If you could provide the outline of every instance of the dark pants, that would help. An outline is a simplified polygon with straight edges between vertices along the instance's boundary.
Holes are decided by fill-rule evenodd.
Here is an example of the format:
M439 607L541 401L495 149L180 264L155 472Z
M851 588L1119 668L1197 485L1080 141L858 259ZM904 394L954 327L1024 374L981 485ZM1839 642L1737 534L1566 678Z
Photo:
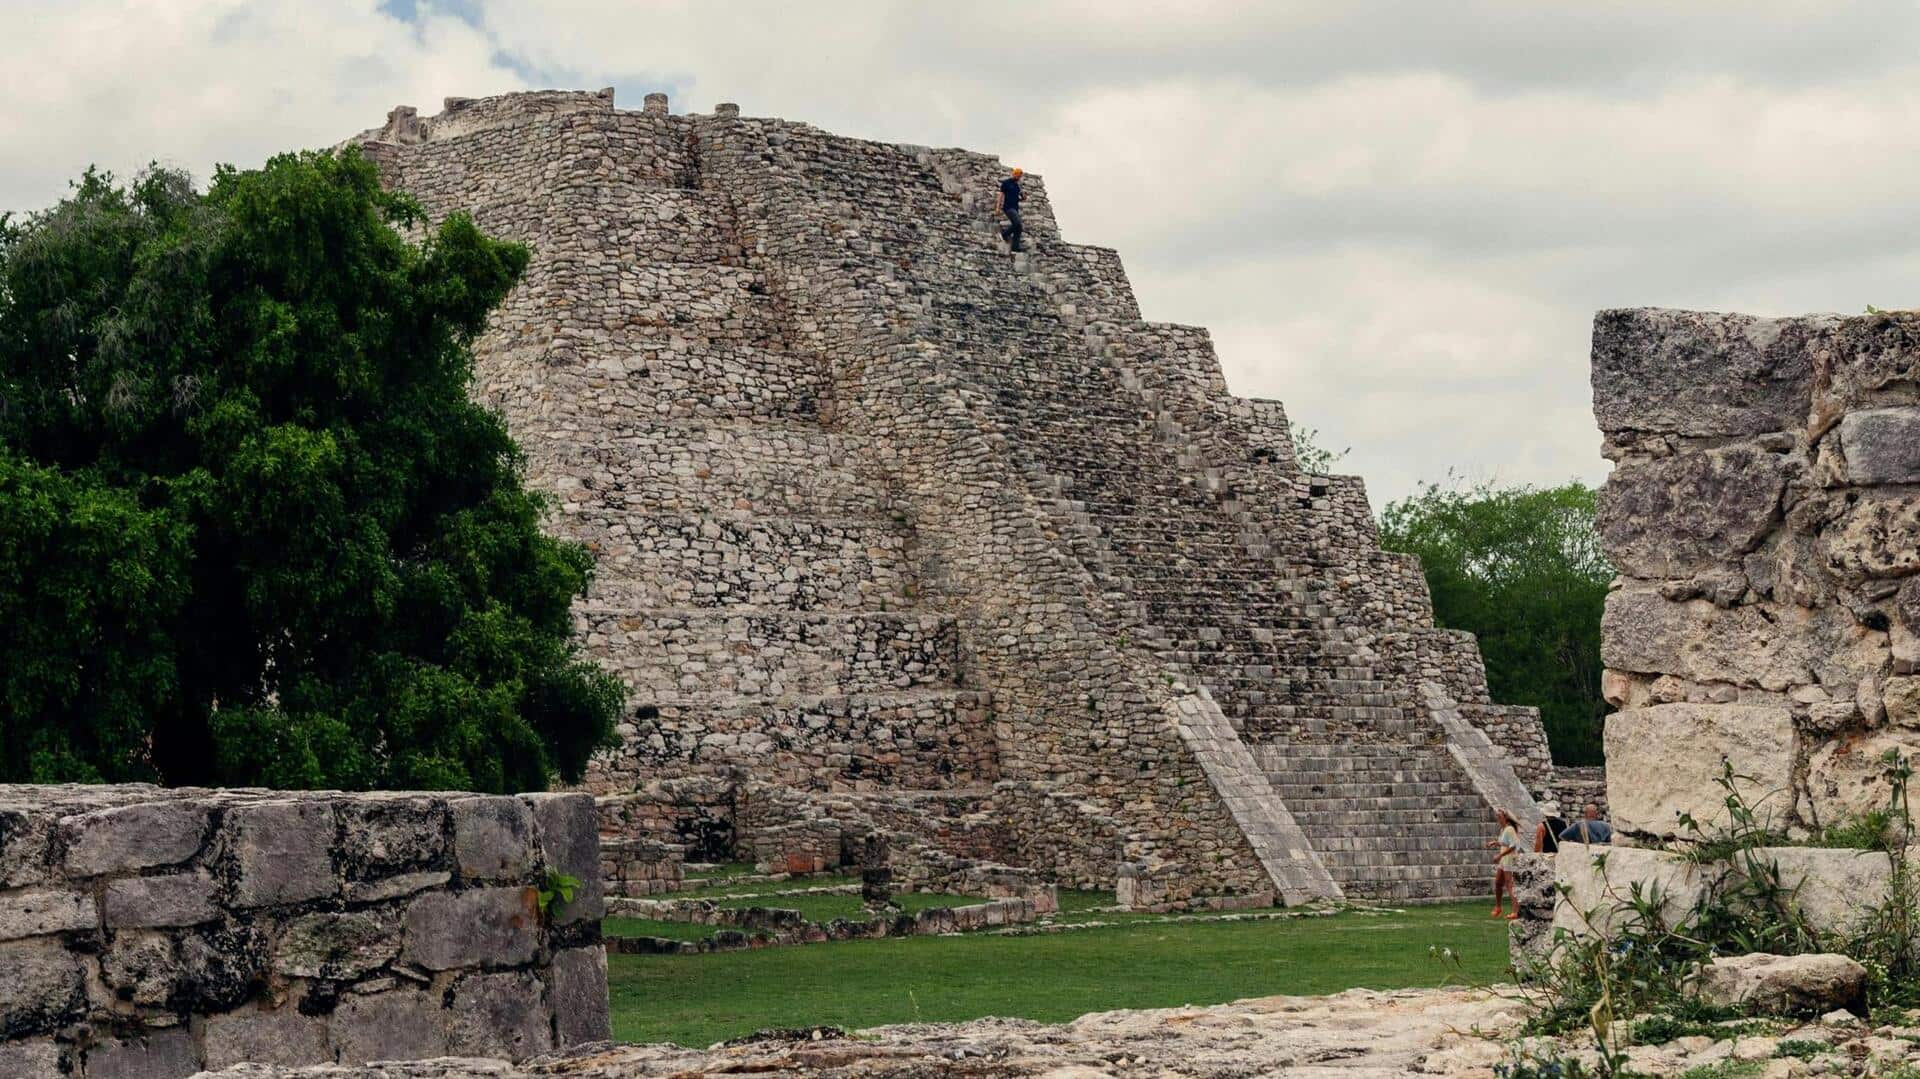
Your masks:
M1017 252L1022 250L1022 230L1021 211L1017 206L1002 211L1009 221L1009 225L1001 229L1002 236L1009 244L1012 250Z

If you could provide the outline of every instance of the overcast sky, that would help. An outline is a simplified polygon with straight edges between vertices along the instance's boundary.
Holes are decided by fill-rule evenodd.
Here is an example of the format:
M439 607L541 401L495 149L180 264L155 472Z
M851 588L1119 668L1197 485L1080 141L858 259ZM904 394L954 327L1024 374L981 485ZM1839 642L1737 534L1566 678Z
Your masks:
M0 6L0 208L41 208L91 161L123 172L155 158L205 175L216 161L252 165L277 149L324 145L381 122L389 107L536 87L617 88L621 106L666 89L676 111L707 111L720 100L858 136L992 151L1045 177L1067 238L1120 249L1148 318L1209 326L1237 394L1278 398L1368 481L1377 505L1451 469L1517 483L1602 478L1585 374L1591 312L1614 305L1662 305L1777 313L1920 304L1914 175L1920 140L1920 4L1831 0L1271 2L1075 0L964 3L510 0L5 0Z

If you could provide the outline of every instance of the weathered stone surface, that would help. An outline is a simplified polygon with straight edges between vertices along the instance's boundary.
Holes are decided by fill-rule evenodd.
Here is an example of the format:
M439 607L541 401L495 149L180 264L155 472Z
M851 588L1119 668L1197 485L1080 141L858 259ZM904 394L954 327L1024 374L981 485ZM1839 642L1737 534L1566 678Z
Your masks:
M144 927L188 926L216 920L217 883L205 872L191 872L164 876L128 878L109 882L104 891L104 922L108 929Z
M1735 314L1644 308L1600 311L1593 326L1592 376L1595 414L1603 431L1671 432L1689 436L1747 435L1789 429L1803 423L1810 409L1813 368L1811 348L1839 324L1838 318L1771 319Z
M153 1031L143 1036L102 1042L88 1049L86 1055L86 1079L182 1079L197 1074L201 1069L198 1050L187 1027L182 1026Z
M1920 764L1920 731L1905 729L1852 735L1830 741L1813 752L1809 760L1806 781L1810 823L1825 825L1840 823L1889 806L1890 788L1885 757L1890 753L1904 755L1910 763Z
M1352 991L1327 997L1273 997L1216 1006L1094 1013L1061 1025L992 1017L961 1024L921 1024L864 1030L856 1037L771 1036L711 1050L662 1045L602 1047L579 1055L557 1055L513 1066L475 1059L399 1067L298 1071L269 1068L232 1069L211 1079L440 1079L489 1075L506 1079L625 1079L735 1075L805 1076L809 1079L1008 1079L1018 1075L1062 1079L1258 1076L1280 1079L1390 1079L1415 1074L1485 1076L1506 1054L1499 1040L1512 1034L1525 1016L1524 1006L1510 997L1474 990L1444 990Z
M397 921L391 914L371 912L317 913L294 920L281 935L275 950L273 970L285 976L339 979L354 979L382 967L399 953L400 943Z
M1828 568L1841 579L1851 581L1904 576L1920 572L1920 498L1899 494L1872 494L1859 497L1836 527L1829 528L1823 535L1823 546Z
M1839 441L1847 466L1847 478L1854 484L1920 483L1920 406L1866 410L1848 413L1839 424Z
M102 955L100 962L102 981L118 1000L142 1006L155 1007L167 1005L187 977L186 965L178 955L174 938L164 932L152 930L117 931Z
M526 802L516 798L501 796L457 800L451 804L456 858L461 877L472 880L520 879L532 870L535 861L533 813Z
M1793 893L1793 902L1810 925L1823 932L1846 936L1858 930L1885 903L1893 866L1886 852L1805 847L1768 848L1763 856L1778 869L1782 885Z
M1895 726L1909 728L1920 728L1920 677L1908 675L1888 678L1882 687L1882 700L1887 722Z
M529 971L468 975L455 984L452 996L451 1041L454 1054L497 1056L517 1061L552 1048L552 1019L538 979Z
M1683 836L1679 814L1688 813L1712 835L1728 821L1724 789L1718 785L1723 761L1732 766L1738 791L1758 812L1784 827L1794 809L1793 778L1795 739L1791 714L1785 708L1679 703L1653 706L1615 713L1605 720L1608 799L1617 829L1653 836Z
M349 881L370 881L397 875L442 869L446 858L447 805L443 800L426 796L388 796L340 806L340 828L354 839L342 849L340 867Z
M1868 972L1861 964L1842 954L1817 954L1786 956L1754 954L1713 959L1702 971L1698 992L1704 1001L1717 1006L1738 1007L1762 1014L1820 1015L1841 1007L1857 1015L1865 1015Z
M62 1064L63 1050L52 1038L34 1038L18 1041L0 1043L0 1079L40 1079L65 1074Z
M1750 442L1705 452L1624 464L1614 470L1598 496L1597 526L1612 560L1621 573L1650 578L1683 577L1720 565L1737 564L1778 524L1780 499L1791 471L1788 458Z
M529 887L489 887L455 893L437 892L423 895L410 903L405 918L404 961L432 970L445 970L487 963L510 965L530 961L538 949L539 912L536 891Z
M1603 621L1603 662L1615 670L1674 675L1697 682L1724 682L1778 691L1818 682L1817 669L1830 658L1834 643L1852 632L1853 620L1845 612L1831 609L1816 611L1785 605L1746 605L1725 609L1702 600L1671 602L1652 589L1629 586L1608 594Z
M84 893L48 888L29 888L0 894L0 941L56 933L95 928L99 915L93 897Z
M0 888L8 888L45 881L48 875L56 823L50 817L33 815L21 809L0 808Z
M354 993L343 997L330 1020L331 1040L343 1063L389 1060L411 1060L445 1056L448 1051L448 1012L439 993L400 988L376 993Z
M1920 319L1910 312L1889 311L1842 319L1820 359L1829 367L1829 376L1815 402L1815 418L1829 422L1851 412L1891 405L1907 406L1915 403L1914 387L1920 384Z
M226 840L235 869L232 896L235 907L247 908L296 902L333 895L339 890L331 855L336 823L331 805L313 801L288 801L239 806L229 811L225 825Z
M158 801L106 809L69 818L59 824L67 846L65 864L69 873L86 876L180 863L193 856L205 840L209 818L206 807L181 801Z
M559 1044L572 1045L611 1039L606 950L599 946L562 950L554 956L548 994L557 1027Z
M548 871L568 874L581 882L572 900L556 906L549 914L557 926L598 920L604 915L604 893L600 870L597 836L597 817L592 798L582 794L535 794L522 796L532 810L541 854Z
M1629 894L1637 882L1649 896L1659 895L1661 916L1671 925L1679 924L1704 895L1705 887L1697 867L1662 851L1655 849L1563 843L1554 863L1560 896L1553 916L1553 928L1578 935L1610 932L1620 908L1620 896Z
M304 1015L290 1005L273 1010L248 1009L212 1016L205 1020L201 1034L207 1069L215 1069L238 1063L300 1064L331 1059L325 1024L322 1020Z
M50 1032L72 1016L83 1005L83 969L78 959L52 940L26 940L0 944L0 993L0 1040Z

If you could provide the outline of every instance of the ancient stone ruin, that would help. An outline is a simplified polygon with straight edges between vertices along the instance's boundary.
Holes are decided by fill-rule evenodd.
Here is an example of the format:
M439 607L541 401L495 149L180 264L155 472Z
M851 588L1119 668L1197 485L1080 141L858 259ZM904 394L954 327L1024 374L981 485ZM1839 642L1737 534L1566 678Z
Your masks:
M0 1076L170 1079L246 1061L292 1064L466 1055L518 1059L609 1037L606 963L599 932L602 902L595 875L597 828L591 799L579 793L507 797L403 793L353 794L157 788L136 786L0 786ZM586 880L572 901L541 908L538 897L552 872Z
M678 876L673 861L747 858L798 871L855 863L862 836L887 834L896 880L936 885L984 866L1061 883L1113 887L1137 905L1484 894L1490 802L1530 819L1553 777L1534 712L1491 703L1473 639L1434 627L1424 580L1411 558L1381 552L1360 481L1300 470L1279 403L1232 396L1204 330L1143 321L1115 252L1063 241L1041 178L1027 174L1029 255L1009 254L989 217L1002 163L982 154L862 141L721 106L709 115L671 115L663 94L622 112L604 90L451 100L432 118L405 107L353 141L436 218L457 210L535 250L532 267L479 344L480 395L501 408L528 455L533 482L556 497L555 529L594 547L599 575L579 614L592 651L632 686L636 707L589 784L601 798L612 886L644 895Z
M1603 633L1607 699L1619 708L1605 727L1609 794L1615 821L1634 841L1686 838L1679 814L1689 814L1710 829L1726 822L1725 793L1716 783L1725 761L1738 774L1741 793L1773 825L1803 837L1888 804L1887 752L1920 758L1920 471L1920 319L1904 313L1776 319L1663 310L1601 312L1593 330L1594 409L1616 468L1602 492L1600 522L1605 550L1623 577L1607 604Z
M1638 309L1601 312L1593 331L1593 403L1615 470L1601 492L1599 525L1606 554L1622 574L1603 621L1604 691L1618 710L1606 720L1606 787L1617 835L1615 849L1565 846L1552 865L1530 859L1522 874L1522 921L1514 929L1515 955L1541 958L1552 946L1551 929L1609 932L1624 897L1637 888L1658 890L1663 917L1675 924L1704 901L1727 873L1663 848L1727 835L1730 793L1753 811L1752 828L1802 844L1891 804L1890 764L1920 759L1920 319L1908 313L1768 319L1735 314ZM1892 892L1895 858L1848 847L1762 845L1748 856L1778 879L1803 925L1841 940L1877 916Z

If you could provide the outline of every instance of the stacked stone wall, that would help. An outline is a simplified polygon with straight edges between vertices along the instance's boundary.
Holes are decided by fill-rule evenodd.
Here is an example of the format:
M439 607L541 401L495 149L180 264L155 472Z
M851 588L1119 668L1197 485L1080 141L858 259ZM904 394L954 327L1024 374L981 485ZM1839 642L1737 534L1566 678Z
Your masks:
M1802 836L1887 805L1886 755L1920 756L1920 511L1920 317L1906 313L1776 319L1641 308L1600 313L1594 324L1593 401L1615 469L1601 493L1599 522L1606 553L1622 574L1603 620L1604 693L1619 710L1606 721L1608 800L1617 825L1637 840L1682 835L1682 812L1711 826L1725 820L1721 768L1731 765L1741 791L1772 824Z
M595 817L585 795L343 794L109 786L0 786L0 1075L167 1079L245 1061L293 1064L427 1058L454 1055L519 1058L609 1036ZM574 900L542 912L536 894L552 872L584 881Z

